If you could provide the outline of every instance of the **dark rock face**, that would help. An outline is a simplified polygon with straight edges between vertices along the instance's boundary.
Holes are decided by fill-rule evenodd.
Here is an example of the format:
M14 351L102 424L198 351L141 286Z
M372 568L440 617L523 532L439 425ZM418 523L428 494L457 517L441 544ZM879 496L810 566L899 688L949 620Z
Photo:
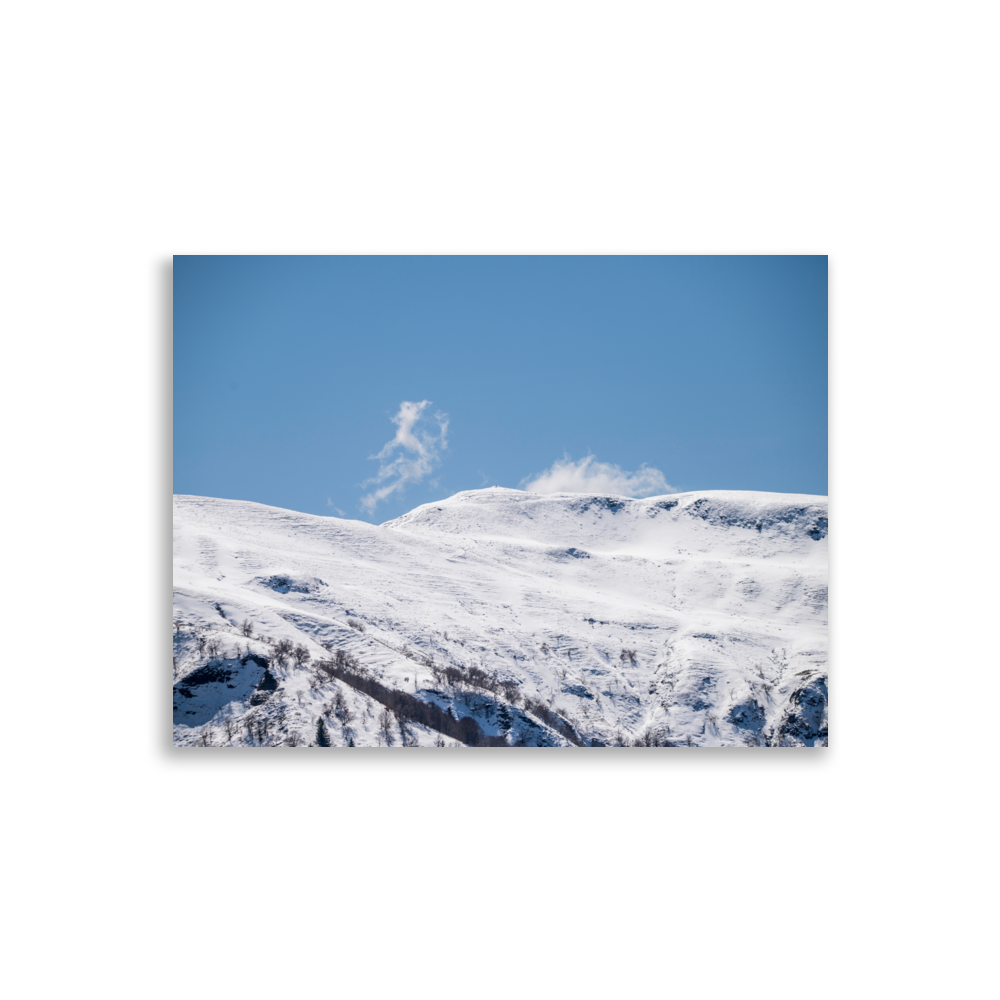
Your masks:
M790 695L787 710L775 732L775 742L779 745L802 745L809 746L826 745L828 740L828 697L827 676L813 671L805 671L795 676L803 681Z
M791 506L772 509L761 515L752 517L733 509L713 497L702 497L682 508L685 514L719 526L751 529L760 533L766 530L791 528L795 531L801 530L816 542L828 535L828 516L815 506Z
M580 500L574 500L569 505L570 509L576 513L584 513L592 510L600 512L605 511L615 514L636 502L625 497L594 495Z
M765 724L765 714L764 709L756 700L749 700L733 705L728 715L728 721L741 729L747 730L754 734L760 734Z
M654 516L660 511L669 511L678 507L680 501L674 500L659 501L648 506L647 512L650 516Z
M236 668L221 664L208 664L196 669L175 686L175 692L189 699L195 697L195 693L190 689L207 684L227 684L234 679L238 672Z
M259 693L265 701L279 685L269 670L267 658L254 654L247 654L240 658L213 660L197 668L175 684L173 691L173 706L174 722L192 726L203 725L227 704L248 699L252 704Z
M278 683L265 664L265 671L263 676L257 686L257 691L265 691L272 692L277 689Z
M285 575L275 575L268 578L259 580L262 585L279 593L285 594L290 592L307 594L316 591L316 583L321 585L322 581L311 581L297 580Z

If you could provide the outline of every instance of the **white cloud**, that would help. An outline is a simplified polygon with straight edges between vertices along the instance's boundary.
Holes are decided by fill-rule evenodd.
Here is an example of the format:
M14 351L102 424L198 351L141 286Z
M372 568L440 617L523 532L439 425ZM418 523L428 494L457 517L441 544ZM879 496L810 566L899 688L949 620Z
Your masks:
M377 504L394 493L403 491L407 485L421 482L440 462L441 452L447 448L448 419L446 414L436 413L433 418L437 424L437 433L431 433L415 426L424 418L424 410L431 405L428 400L418 402L403 401L396 416L391 419L397 426L396 436L370 459L381 461L378 473L361 485L384 484L361 498L361 506L370 514Z
M546 494L559 492L607 494L631 497L643 497L678 492L666 481L662 471L644 464L634 472L627 472L616 465L600 462L591 454L575 463L566 454L562 460L557 460L550 468L531 479L523 487L526 491Z

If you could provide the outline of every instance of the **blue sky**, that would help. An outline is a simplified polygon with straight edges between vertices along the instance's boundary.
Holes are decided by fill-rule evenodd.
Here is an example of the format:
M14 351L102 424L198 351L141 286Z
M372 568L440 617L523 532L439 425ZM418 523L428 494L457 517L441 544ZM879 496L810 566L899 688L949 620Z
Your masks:
M826 494L827 490L827 257L815 256L179 256L174 258L174 492L256 501L311 513L384 521L426 502L481 486L599 488L640 496L672 490L739 489Z

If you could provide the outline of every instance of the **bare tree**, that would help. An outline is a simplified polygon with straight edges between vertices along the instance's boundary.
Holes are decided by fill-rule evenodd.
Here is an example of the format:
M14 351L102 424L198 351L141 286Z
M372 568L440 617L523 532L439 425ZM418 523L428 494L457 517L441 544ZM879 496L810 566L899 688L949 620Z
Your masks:
M378 717L379 731L384 738L387 745L392 745L392 724L394 720L394 715L388 708L384 708Z
M338 687L335 692L332 704L333 711L338 720L343 724L349 723L353 717L342 690Z
M499 686L507 700L513 705L517 705L521 699L516 680L504 680L499 683Z
M253 623L248 619L244 619L240 626L240 631L244 637L252 637L253 631Z
M404 716L400 715L397 720L402 744L404 746L409 746L416 745L417 741Z
M258 742L263 743L269 737L271 724L270 720L263 716L259 716L256 723L256 735Z
M353 618L348 618L347 623L351 628L363 633L365 631L365 627L363 623L357 619Z
M303 644L296 644L291 652L291 654L294 659L297 666L302 666L303 663L307 663L311 658L309 651Z

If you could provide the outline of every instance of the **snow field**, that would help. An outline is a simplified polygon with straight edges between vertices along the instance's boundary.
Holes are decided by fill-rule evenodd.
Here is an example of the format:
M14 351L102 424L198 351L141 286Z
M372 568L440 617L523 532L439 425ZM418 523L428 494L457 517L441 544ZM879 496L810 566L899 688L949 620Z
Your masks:
M718 490L645 499L573 494L540 495L498 488L460 493L381 525L303 514L252 503L183 496L175 497L175 741L176 745L290 746L315 743L316 720L322 716L334 745L441 745L441 734L431 727L384 719L384 700L411 698L446 711L453 720L473 718L483 738L509 745L813 746L826 744L826 600L827 498ZM340 650L379 686L381 701L315 667ZM281 640L305 649L307 659L275 658ZM212 657L204 647L212 637L221 644ZM239 632L246 620L253 636Z

